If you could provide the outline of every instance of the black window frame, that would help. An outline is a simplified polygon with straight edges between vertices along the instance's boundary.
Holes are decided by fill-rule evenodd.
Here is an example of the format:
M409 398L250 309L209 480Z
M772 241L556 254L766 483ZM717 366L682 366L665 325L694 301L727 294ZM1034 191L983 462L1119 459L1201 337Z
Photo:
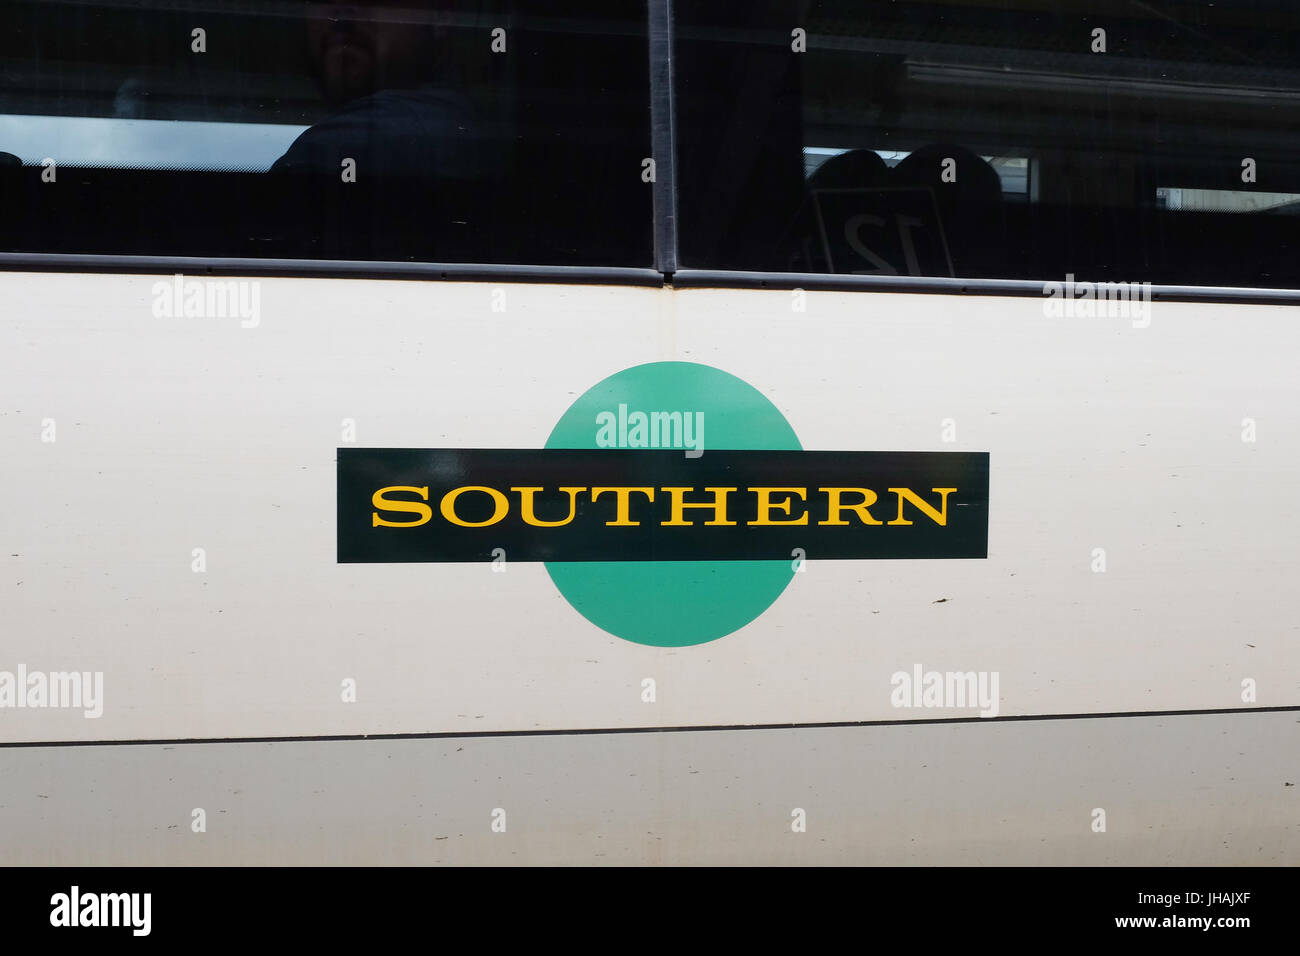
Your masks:
M228 258L15 252L0 252L0 272L167 274L269 276L308 278L357 278L436 281L476 281L622 285L639 287L726 288L761 290L811 290L1027 297L1042 298L1044 282L1036 280L859 275L828 273L766 272L683 267L679 258L677 131L678 92L675 87L674 8L687 0L646 0L648 16L650 127L655 176L652 185L653 267L632 267L310 259ZM1300 304L1300 289L1182 285L1151 285L1152 300L1266 304Z

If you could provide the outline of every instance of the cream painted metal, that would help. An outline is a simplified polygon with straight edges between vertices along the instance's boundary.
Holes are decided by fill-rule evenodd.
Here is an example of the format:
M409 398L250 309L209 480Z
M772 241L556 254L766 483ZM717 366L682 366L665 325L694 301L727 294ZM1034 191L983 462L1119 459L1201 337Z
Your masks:
M801 313L791 292L260 278L260 324L244 329L239 318L157 318L150 308L157 276L0 274L0 497L5 501L0 553L0 669L103 671L104 716L93 720L71 710L0 709L0 741L128 740L759 724L974 716L975 711L894 708L889 678L897 670L998 671L1002 716L1242 708L1242 680L1257 681L1257 706L1300 705L1300 620L1290 608L1300 528L1300 324L1288 307L1154 303L1149 328L1125 318L1046 318L1038 300L810 291ZM988 560L811 562L770 610L739 632L698 648L658 649L629 644L593 627L565 603L541 565L340 565L335 562L334 461L344 419L355 419L358 446L538 448L575 396L617 370L656 360L702 361L745 379L779 406L807 449L986 451L992 456ZM657 680L657 703L642 702L643 678ZM206 549L207 572L191 571L193 548ZM357 702L341 702L343 680L356 680ZM55 420L57 441L41 441L43 419ZM1106 572L1093 572L1094 548L1105 548ZM1257 441L1241 440L1245 418L1256 421ZM952 419L957 441L943 442L944 419Z
M1100 866L1296 865L1299 861L1300 724L1295 713L1230 714L776 730L474 738L42 747L0 751L0 858L10 865L641 865L975 865ZM493 810L507 812L507 832L492 832ZM194 833L192 811L206 811L206 832ZM792 831L794 809L806 812L806 832ZM1106 810L1105 833L1093 830L1098 808Z

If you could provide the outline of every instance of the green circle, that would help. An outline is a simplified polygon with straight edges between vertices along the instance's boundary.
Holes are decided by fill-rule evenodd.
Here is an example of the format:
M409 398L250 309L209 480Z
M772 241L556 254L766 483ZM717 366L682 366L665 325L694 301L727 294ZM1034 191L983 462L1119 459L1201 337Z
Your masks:
M547 571L565 599L590 622L621 639L649 646L680 647L710 642L736 631L762 614L784 591L794 574L790 560L672 561L546 562ZM546 443L547 448L596 449L597 414L626 405L629 410L699 412L704 416L704 455L713 450L798 450L802 448L791 426L777 408L756 389L735 376L698 363L657 362L629 368L601 381L577 399L556 425Z

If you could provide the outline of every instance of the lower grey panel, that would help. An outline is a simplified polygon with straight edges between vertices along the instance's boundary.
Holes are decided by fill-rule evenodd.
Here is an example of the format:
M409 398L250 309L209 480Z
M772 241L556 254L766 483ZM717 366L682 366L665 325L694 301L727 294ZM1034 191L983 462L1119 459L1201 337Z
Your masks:
M9 865L298 864L1008 864L1155 865L1300 864L1300 713L1286 712L775 730L477 738L0 748L0 860ZM196 807L206 813L206 833L191 829ZM796 808L806 814L806 832L792 831ZM1097 808L1105 811L1105 832L1094 832Z

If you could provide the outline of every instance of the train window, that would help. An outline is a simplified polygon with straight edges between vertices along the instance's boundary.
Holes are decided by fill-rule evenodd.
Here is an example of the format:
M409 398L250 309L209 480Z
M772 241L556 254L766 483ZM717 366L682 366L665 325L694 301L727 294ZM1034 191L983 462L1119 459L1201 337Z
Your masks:
M1178 285L1300 288L1300 7L1289 0L1223 0L1214 4L1148 0L907 0L865 3L854 0L767 0L738 15L735 3L675 4L680 255L683 268L1057 280L1065 277Z
M27 252L636 266L652 265L652 201L641 161L651 154L646 0L580 0L559 6L534 0L394 0L330 3L307 0L211 0L206 3L9 0L0 14L0 250Z

